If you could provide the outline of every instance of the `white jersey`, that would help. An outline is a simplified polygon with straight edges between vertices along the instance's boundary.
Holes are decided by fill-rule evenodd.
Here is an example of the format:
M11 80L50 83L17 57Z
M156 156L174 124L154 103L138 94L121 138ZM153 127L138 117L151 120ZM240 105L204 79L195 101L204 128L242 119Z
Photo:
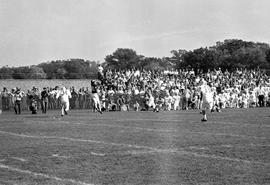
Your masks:
M71 92L67 89L64 88L64 89L58 91L56 95L56 98L59 98L60 96L61 102L69 102L69 98L71 98Z
M213 102L213 93L210 86L206 85L201 85L200 87L200 91L202 95L202 101L207 102Z

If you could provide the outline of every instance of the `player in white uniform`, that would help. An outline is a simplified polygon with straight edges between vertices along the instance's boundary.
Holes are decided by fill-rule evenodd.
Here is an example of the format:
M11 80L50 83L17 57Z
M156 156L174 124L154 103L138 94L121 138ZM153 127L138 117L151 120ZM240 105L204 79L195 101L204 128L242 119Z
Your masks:
M154 101L155 100L153 94L152 95L152 90L150 89L148 89L146 93L146 97L147 99L146 103L149 108L151 108L152 106L154 112L156 109L156 105Z
M211 87L207 85L208 84L204 81L203 81L201 86L200 87L201 98L202 104L202 113L203 117L201 121L207 121L206 110L207 109L212 110L213 108L213 92L211 91Z
M213 93L213 106L211 110L211 112L214 112L216 110L218 112L220 112L221 107L220 104L221 106L220 99L220 95L218 95L216 91L212 91Z
M67 111L69 110L69 98L71 98L71 94L70 90L65 88L66 87L62 87L61 89L56 92L56 97L57 99L60 98L61 104L61 116L67 115Z
M165 110L170 111L172 107L172 103L173 99L168 90L166 93L166 96L164 97L165 105Z
M94 110L96 110L101 114L102 114L101 107L100 98L99 100L98 90L99 82L98 82L94 80L91 81L92 94L92 98L94 106Z

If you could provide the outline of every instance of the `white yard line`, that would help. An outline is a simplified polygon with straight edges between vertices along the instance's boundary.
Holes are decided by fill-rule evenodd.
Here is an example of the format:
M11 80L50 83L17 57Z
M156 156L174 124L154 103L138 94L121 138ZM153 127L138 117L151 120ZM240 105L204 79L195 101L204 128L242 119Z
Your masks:
M265 144L267 145L261 144L254 144L253 143L246 145L247 144L241 145L231 145L227 144L223 145L217 145L212 147L216 147L221 148L219 147L223 148L221 147L228 148L241 148L254 147L252 148L257 147L270 147L270 145Z
M12 132L0 131L0 133L6 134L18 137L30 138L45 139L57 139L73 141L80 142L87 142L100 144L116 146L122 146L141 149L147 149L151 151L149 152L166 153L176 153L182 155L193 155L193 156L206 158L219 159L231 161L240 162L250 163L259 164L270 165L270 163L266 163L253 161L244 160L235 158L224 157L218 156L213 155L201 154L196 153L182 150L174 149L160 149L152 147L135 145L130 144L112 143L101 141L90 140L84 139L80 139L64 137L50 136L38 136L21 134L13 133Z
M22 162L26 162L27 160L22 158L16 157L10 157L13 159L18 160Z
M209 158L213 159L224 160L236 162L241 162L250 164L254 164L265 165L269 166L270 164L270 163L268 163L253 161L246 160L235 158L225 157L213 155L205 154L200 154L192 152L182 151L178 151L176 152L181 154L181 153L189 155L192 155L196 157Z
M71 157L65 156L61 156L58 154L53 154L52 157L61 158L67 159Z
M252 144L238 145L240 144L236 145L227 144L219 145L214 145L198 146L187 146L186 148L198 150L206 150L210 151L211 149L211 147L216 148L245 148L250 147L250 148L254 147L252 148L257 147L270 147L270 145L256 144L250 143ZM183 148L185 148L184 146Z
M183 120L179 119L180 120L163 119L143 119L139 118L141 119L123 119L111 120L114 121L147 121L164 122L174 122L181 123L185 124L190 123L188 124L193 123L202 123L199 121L188 121ZM264 124L255 124L241 123L229 122L219 121L215 121L215 122L210 120L207 122L201 124L205 124L203 125L212 124L217 124L215 125L222 124L235 125L240 126L244 126L261 127L270 127L270 125ZM184 121L184 123L182 122Z
M61 123L70 124L90 126L109 127L115 128L132 129L145 131L154 132L169 132L174 133L178 132L177 130L169 129L157 129L145 128L133 126L122 126L118 125L104 124L93 124L81 123L79 122L77 123L66 121L65 122L61 122ZM184 133L199 134L208 135L223 136L238 137L243 138L260 139L268 139L265 137L250 136L234 134L224 133L214 133L204 132L200 132L188 131L186 130L182 132Z
M231 125L241 126L252 127L270 127L270 125L264 124L256 124L242 123L228 122L221 121L215 122L211 122L211 121L207 123L212 124L216 124Z
M191 149L202 150L210 150L210 148L206 147L201 146L203 147L194 146L190 146L187 148Z
M104 153L100 153L90 152L91 155L104 157L106 154Z
M239 162L251 164L267 165L268 167L270 164L270 163L267 163L255 161L251 161L242 159L226 157L219 156L206 154L200 154L193 152L186 151L184 150L166 149L155 149L157 150L143 151L129 151L121 153L118 154L130 154L137 155L144 154L161 153L175 153L181 155L193 156L202 158L206 158L222 160L228 161Z
M150 150L155 148L145 146L141 146L128 144L115 143L109 142L100 141L84 139L72 138L67 137L49 136L41 136L29 135L13 133L12 132L0 131L0 133L6 134L19 137L28 138L45 139L57 139L73 141L80 142L85 142L101 144L107 145L120 146L136 148L143 148L150 149Z
M244 135L233 134L223 133L216 133L202 132L198 132L188 131L188 133L200 134L207 135L222 136L238 137L243 138L257 139L261 139L265 140L263 139L269 139L265 137L250 136Z
M28 170L24 170L10 166L3 164L0 163L0 168L21 173L26 174L33 176L39 176L44 178L48 178L54 180L59 181L72 183L78 185L93 185L95 184L91 184L80 181L78 181L71 179L60 178L55 176L50 175L42 173L33 172Z
M130 129L140 130L152 132L164 132L173 133L178 132L177 130L169 129L157 129L145 128L133 126L126 126L107 124L90 124L78 122L76 123L68 121L60 121L59 123L71 124L78 125L92 126L107 127L117 128ZM201 132L187 131L187 130L182 133L200 134L206 135L223 136L238 137L242 138L259 139L269 139L265 137L263 137L251 136L234 134L224 133L215 133L205 132ZM248 124L251 125L253 124ZM138 120L140 120L139 118ZM148 118L147 120L149 120ZM157 119L156 121L158 121ZM224 124L223 122L222 124Z
M110 119L109 120L115 122L119 122L134 121L152 121L157 123L155 124L164 124L158 122L168 122L166 123L175 122L181 124L198 124L209 125L213 124L218 125L218 124L225 125L243 126L249 127L270 127L270 124L258 124L240 123L233 122L219 121L213 121L209 120L208 122L201 123L201 121L200 120L196 121L180 120L182 119L177 120L165 119L144 119L140 118L136 119L132 118L133 119ZM96 121L100 121L104 120L104 118L99 120L93 120ZM47 122L49 121L42 120L38 120L43 122ZM59 120L57 121L64 122L70 122L68 121L63 121ZM28 120L26 121L30 121L34 122L33 120ZM107 120L109 119L107 119L105 119L106 121Z

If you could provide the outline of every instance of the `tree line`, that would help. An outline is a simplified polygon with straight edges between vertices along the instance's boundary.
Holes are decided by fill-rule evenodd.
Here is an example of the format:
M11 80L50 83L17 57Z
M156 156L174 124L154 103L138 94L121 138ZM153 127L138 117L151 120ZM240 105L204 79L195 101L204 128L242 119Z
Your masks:
M102 64L105 69L119 70L132 69L159 70L173 69L177 70L182 69L192 68L196 71L198 70L206 72L206 71L216 69L220 67L224 70L232 71L238 68L255 69L255 68L270 69L270 48L268 43L258 43L245 41L238 39L229 39L222 42L217 42L214 46L208 47L203 47L189 51L182 49L171 51L172 56L160 58L156 57L147 57L137 54L135 50L128 48L119 48L111 54L105 57L105 62ZM71 59L67 60L58 60L31 66L17 67L7 67L7 66L0 68L0 78L4 79L80 79L95 78L97 74L97 62L80 59Z
M141 55L137 55L135 51L131 49L117 49L113 54L106 56L104 65L109 68L114 69L139 68L143 68L149 70L155 70L157 69L162 70L172 68L177 70L181 69L192 68L196 71L199 70L206 72L206 71L215 69L220 67L225 70L232 71L238 68L255 69L255 68L268 69L270 68L270 49L269 44L263 43L257 43L234 39L230 39L222 42L217 42L215 46L208 47L195 49L191 51L180 49L171 51L172 57L154 58L145 57Z
M5 66L1 68L0 69L0 79L87 79L96 78L97 74L97 62L93 61L90 61L82 59L69 59L67 60L59 60L43 63L37 65L17 67L9 67Z

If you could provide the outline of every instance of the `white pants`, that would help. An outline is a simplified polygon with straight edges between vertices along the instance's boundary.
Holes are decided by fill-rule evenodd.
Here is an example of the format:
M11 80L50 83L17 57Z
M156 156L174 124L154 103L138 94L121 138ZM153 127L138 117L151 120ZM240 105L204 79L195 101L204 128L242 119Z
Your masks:
M177 107L179 107L179 103L181 103L179 101L175 101L173 105L174 105L174 108L172 109L177 110Z
M69 109L69 101L61 101L61 108L62 106L61 111L62 115L65 115L65 110L67 112Z
M100 110L101 108L101 106L98 94L97 93L93 93L92 96L93 101L94 105L94 109L95 108Z
M149 107L151 107L155 108L156 106L154 102L154 98L150 98L148 104Z
M166 105L165 103L166 109L166 110L170 111L172 107L171 103L167 103Z

